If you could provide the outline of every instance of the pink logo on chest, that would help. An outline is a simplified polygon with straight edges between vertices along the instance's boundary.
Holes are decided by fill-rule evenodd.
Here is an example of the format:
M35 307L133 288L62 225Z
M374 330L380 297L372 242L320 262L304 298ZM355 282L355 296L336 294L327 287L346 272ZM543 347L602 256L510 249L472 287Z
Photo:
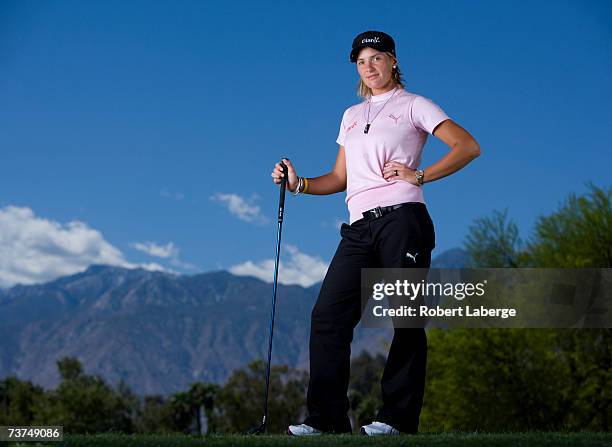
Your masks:
M352 130L353 128L357 126L357 121L353 122L349 127L347 127L346 131L348 132Z
M403 116L401 115L397 116L397 117L392 114L388 115L388 117L392 119L393 119L396 125L398 124L398 120Z

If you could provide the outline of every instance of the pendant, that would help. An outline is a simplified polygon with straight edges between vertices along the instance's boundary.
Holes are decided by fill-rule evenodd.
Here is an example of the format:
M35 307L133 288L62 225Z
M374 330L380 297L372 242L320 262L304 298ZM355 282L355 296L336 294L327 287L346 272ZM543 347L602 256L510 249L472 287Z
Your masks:
M364 129L364 134L368 134L370 126L369 122L368 125L367 123Z

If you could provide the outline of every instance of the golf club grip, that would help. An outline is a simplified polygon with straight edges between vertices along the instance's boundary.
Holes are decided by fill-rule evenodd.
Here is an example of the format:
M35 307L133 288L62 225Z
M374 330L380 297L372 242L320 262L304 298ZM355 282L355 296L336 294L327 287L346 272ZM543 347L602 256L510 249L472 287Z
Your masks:
M285 197L287 183L288 173L288 169L281 159L280 164L284 175L281 179L280 194L279 203L278 218L278 222L282 222L284 213L284 209Z

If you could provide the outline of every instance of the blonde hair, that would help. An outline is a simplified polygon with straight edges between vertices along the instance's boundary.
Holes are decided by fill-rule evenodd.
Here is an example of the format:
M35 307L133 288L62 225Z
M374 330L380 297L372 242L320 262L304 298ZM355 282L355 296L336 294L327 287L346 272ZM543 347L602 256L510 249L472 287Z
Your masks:
M368 87L366 85L360 77L358 84L357 90L357 94L364 99L369 98L372 94L371 89ZM400 87L404 88L402 76L400 69L398 64L396 63L394 68L392 68L392 79L395 84ZM390 52L386 52L387 55L395 59L397 58Z

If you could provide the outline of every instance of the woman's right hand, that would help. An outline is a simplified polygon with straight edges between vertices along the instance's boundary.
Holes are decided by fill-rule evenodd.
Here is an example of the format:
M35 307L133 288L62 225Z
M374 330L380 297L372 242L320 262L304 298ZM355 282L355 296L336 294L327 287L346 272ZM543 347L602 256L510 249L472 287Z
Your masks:
M294 192L298 185L298 177L296 172L289 159L283 159L284 164L287 166L288 173L288 177L287 188L290 192ZM281 179L284 174L280 162L276 163L273 171L271 175L275 184L280 185L281 183Z

